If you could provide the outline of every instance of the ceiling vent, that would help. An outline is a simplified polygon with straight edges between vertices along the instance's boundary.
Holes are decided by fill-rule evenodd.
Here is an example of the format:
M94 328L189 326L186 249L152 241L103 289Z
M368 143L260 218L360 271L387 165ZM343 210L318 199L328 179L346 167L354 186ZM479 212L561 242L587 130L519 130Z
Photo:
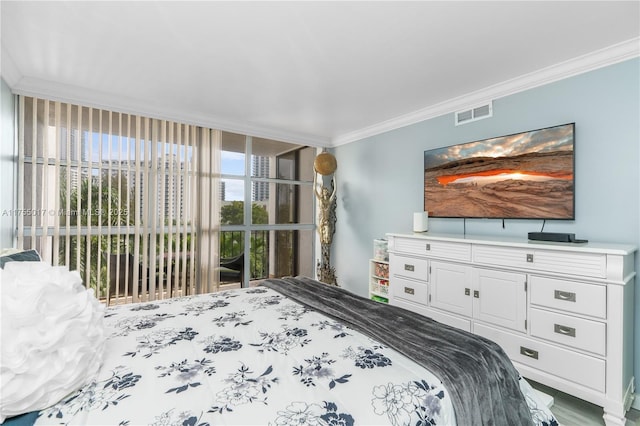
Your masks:
M492 100L489 103L481 105L465 110L459 111L455 113L455 126L459 125L464 124L482 119L487 118L492 116Z

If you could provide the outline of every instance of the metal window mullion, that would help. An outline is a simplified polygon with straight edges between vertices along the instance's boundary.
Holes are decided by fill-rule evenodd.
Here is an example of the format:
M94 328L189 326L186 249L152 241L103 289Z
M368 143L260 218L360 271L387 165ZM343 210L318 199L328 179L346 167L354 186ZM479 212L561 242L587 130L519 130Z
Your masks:
M250 229L254 231L282 231L305 230L315 230L317 225L311 224L271 224L273 225L265 224L260 224L262 225L252 226ZM246 229L243 225L221 225L221 231L227 232L242 231Z
M253 149L253 140L251 136L246 136L246 143L245 170L246 170L244 178L245 187L244 204L244 231L243 246L244 266L241 287L248 287L251 273L250 268L247 266L250 265L250 243L252 219L252 214L251 167L251 160Z
M204 279L206 283L208 292L217 291L219 287L219 243L216 246L218 229L216 229L214 218L219 218L220 196L220 182L217 178L219 170L219 164L216 164L217 152L213 152L220 143L221 131L207 129L206 152L199 157L205 159L200 168L200 173L205 175L205 182L209 188L205 195L204 204L205 207L201 214L201 225L206 224L205 229L208 249L206 257L202 259L201 266L206 272Z
M128 226L123 226L121 227L112 227L112 234L109 234L106 228L102 228L101 232L99 233L95 230L90 231L88 227L82 227L80 231L81 236L93 235L91 236L103 235L101 236L115 235L114 230L118 231L122 233L127 233L132 231L132 227ZM54 226L50 226L46 227L36 227L36 236L40 237L43 235L52 236L54 232ZM25 236L29 237L32 235L29 227L25 231ZM71 236L77 231L74 227L71 231ZM61 236L65 236L64 228L62 228ZM158 232L162 232L162 228L158 228Z
M80 162L63 160L62 158L58 158L61 167L97 167L99 162L84 161ZM55 165L55 158L50 157L48 161L41 157L34 157L25 155L25 161L29 163L33 162L35 164L40 165L47 164L51 166ZM121 170L125 171L127 170L127 166L120 166L117 164L112 165L112 170L115 171Z
M219 269L220 249L220 218L221 190L220 185L221 157L222 131L216 130L213 132L209 147L212 178L211 184L213 188L210 197L210 205L211 207L208 219L211 227L211 262L209 267L215 268L214 276L215 290L219 290L219 275L217 272Z

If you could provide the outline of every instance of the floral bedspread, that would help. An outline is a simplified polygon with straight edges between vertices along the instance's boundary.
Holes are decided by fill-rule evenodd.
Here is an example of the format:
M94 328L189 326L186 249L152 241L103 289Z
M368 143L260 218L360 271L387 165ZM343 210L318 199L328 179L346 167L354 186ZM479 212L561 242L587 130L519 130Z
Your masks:
M268 288L259 287L108 308L105 320L109 334L104 363L95 380L49 409L42 411L36 424L137 425L354 425L455 425L455 417L447 391L434 375L397 352L337 322L304 307ZM549 411L536 397L528 383L522 379L521 384L537 425L557 424Z

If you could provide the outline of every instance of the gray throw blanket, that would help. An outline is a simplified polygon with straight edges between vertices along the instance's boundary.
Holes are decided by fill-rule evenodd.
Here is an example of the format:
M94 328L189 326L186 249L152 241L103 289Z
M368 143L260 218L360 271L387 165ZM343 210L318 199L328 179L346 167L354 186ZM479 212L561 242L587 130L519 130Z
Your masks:
M441 379L451 398L458 426L484 425L507 426L533 425L531 414L519 386L519 374L499 345L487 339L437 322L429 318L396 306L382 304L354 294L341 288L324 284L306 277L264 280L261 285L268 287L299 303L322 313L398 351L429 370Z

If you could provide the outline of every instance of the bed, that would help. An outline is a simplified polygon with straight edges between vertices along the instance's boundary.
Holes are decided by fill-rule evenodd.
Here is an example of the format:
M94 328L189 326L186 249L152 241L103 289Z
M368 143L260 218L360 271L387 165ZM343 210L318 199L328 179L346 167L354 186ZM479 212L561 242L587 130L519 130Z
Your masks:
M305 277L266 280L257 287L107 308L104 319L107 337L101 368L87 384L37 415L36 424L135 425L359 425L430 425L517 424L558 425L554 417L496 344L405 310L361 298L341 288L326 285Z

